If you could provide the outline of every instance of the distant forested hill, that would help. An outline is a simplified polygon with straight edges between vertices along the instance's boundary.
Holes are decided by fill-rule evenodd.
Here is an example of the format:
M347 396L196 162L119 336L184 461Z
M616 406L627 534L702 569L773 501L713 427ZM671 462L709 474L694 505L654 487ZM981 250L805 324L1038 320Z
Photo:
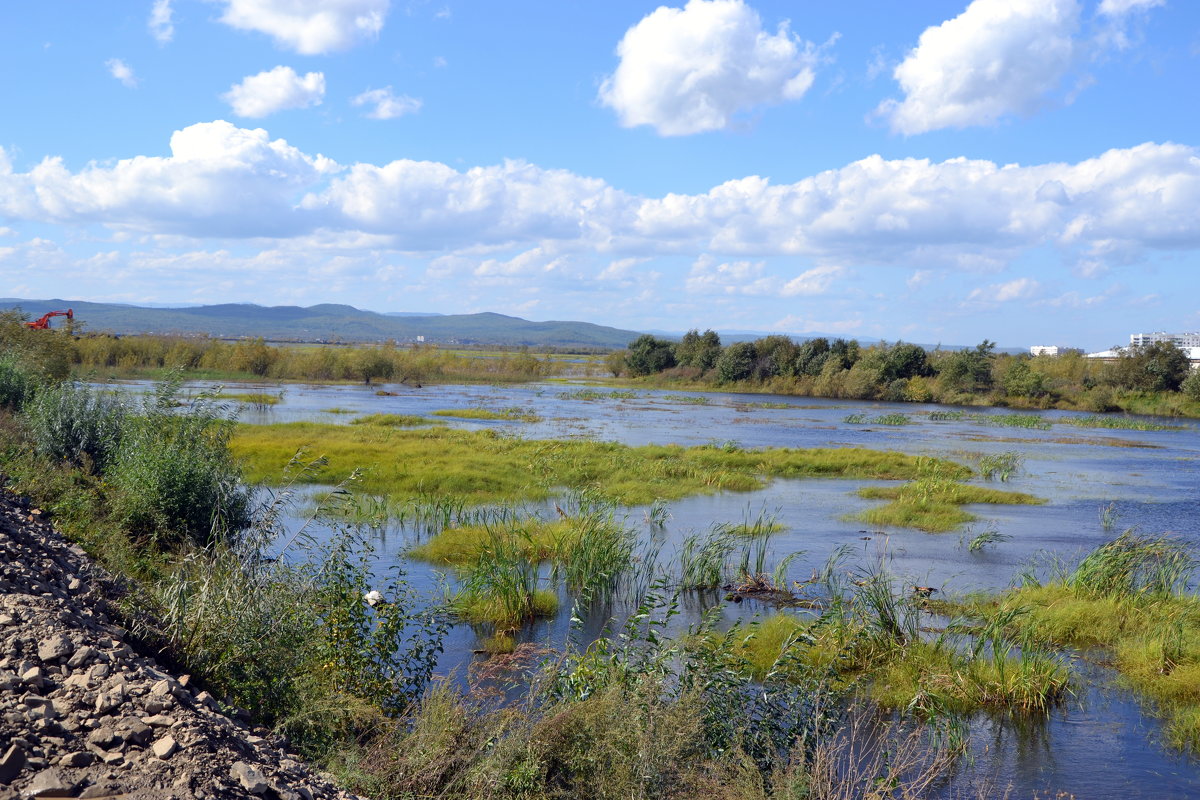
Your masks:
M121 334L205 334L221 337L260 337L279 340L363 342L394 339L400 342L414 341L421 335L429 343L582 348L623 348L640 333L583 322L561 321L536 322L496 313L449 315L383 314L336 304L322 304L309 307L232 304L171 308L151 308L119 304L56 299L42 300L0 298L0 309L19 308L34 319L49 311L73 309L77 323L82 323L85 331ZM63 321L57 318L51 323L56 326Z

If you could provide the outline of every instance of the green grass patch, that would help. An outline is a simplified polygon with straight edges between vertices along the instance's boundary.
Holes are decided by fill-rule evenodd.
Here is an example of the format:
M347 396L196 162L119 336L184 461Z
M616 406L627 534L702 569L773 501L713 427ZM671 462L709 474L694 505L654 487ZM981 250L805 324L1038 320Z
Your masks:
M1125 533L1088 554L1072 571L1062 570L1044 585L1033 581L994 597L970 598L957 610L987 621L1007 616L1008 629L1038 641L1081 648L1106 647L1113 655L1113 662L1123 679L1165 719L1167 739L1176 747L1200 754L1200 600L1187 589L1196 566L1192 548L1172 538Z
M1027 505L1043 504L1046 500L1024 493L1012 492L968 484L938 476L926 476L900 486L864 487L857 492L862 498L890 500L886 505L859 512L854 518L872 525L912 528L932 533L949 532L977 518L960 507L970 504Z
M279 395L260 392L236 393L226 393L222 392L214 396L214 400L222 400L233 401L244 404L259 406L271 406L279 404L282 401Z
M446 409L436 410L431 413L436 416L469 419L514 421L529 422L540 422L542 417L517 407L502 409L471 408L465 409Z
M1097 428L1121 430L1152 431L1181 430L1185 426L1171 425L1166 425L1128 417L1091 415L1086 417L1070 417L1062 419L1062 423L1084 428Z
M433 420L418 415L377 413L359 417L351 421L351 425L363 425L390 428L399 428L423 426L436 424Z
M709 405L711 401L709 397L704 396L669 394L663 395L658 399L679 403L694 405Z
M910 424L911 420L906 414L898 413L891 413L874 417L869 417L864 413L855 413L844 418L844 422L857 425L864 424L871 424L898 426Z
M593 488L608 499L626 505L643 505L721 491L751 491L763 487L770 478L832 477L901 480L916 478L931 460L898 453L855 448L840 448L747 450L709 446L648 445L639 447L585 440L523 440L489 431L466 431L441 427L407 430L377 425L342 425L300 422L269 425L240 425L230 445L252 481L278 483L285 467L299 449L328 459L328 466L312 480L336 485L361 468L361 492L403 498L424 494L452 496L474 504L549 498L565 488ZM971 470L950 462L937 462L945 474L964 479Z
M559 392L556 397L565 400L590 401L605 400L623 400L634 399L638 397L637 392L630 390L622 390L600 391L593 389L578 389L578 390Z
M322 413L326 413L338 415L347 415L356 413L354 410L342 407L330 407L332 408L321 409Z

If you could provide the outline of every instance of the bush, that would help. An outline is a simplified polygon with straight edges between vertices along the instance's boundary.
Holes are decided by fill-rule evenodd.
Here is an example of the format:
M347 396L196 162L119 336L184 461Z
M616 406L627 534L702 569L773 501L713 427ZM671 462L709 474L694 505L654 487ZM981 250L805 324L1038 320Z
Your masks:
M1190 372L1187 378L1181 384L1180 389L1189 399L1200 401L1200 368Z
M754 343L748 342L740 342L728 345L715 362L715 370L718 383L729 383L744 380L751 376L757 361L757 353Z
M89 468L97 474L103 473L118 450L128 417L126 405L114 396L100 393L85 385L70 383L61 383L45 387L39 391L27 410L27 422L38 453L58 461L65 461L75 466Z
M197 397L182 413L174 413L178 380L163 383L153 399L145 404L142 415L131 418L106 476L120 493L114 504L133 535L150 538L167 545L184 541L207 543L243 531L250 523L249 490L241 483L241 472L227 448L234 422L209 394Z
M36 384L34 380L22 366L14 355L7 354L0 358L0 408L4 408L14 411L20 411L33 396Z

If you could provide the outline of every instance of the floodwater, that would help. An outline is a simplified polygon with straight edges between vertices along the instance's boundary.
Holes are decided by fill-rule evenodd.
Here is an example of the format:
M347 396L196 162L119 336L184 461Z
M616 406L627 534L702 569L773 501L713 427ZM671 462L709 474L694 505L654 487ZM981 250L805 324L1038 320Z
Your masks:
M628 524L641 530L647 551L657 550L659 562L676 564L683 537L708 531L715 523L741 523L766 513L785 527L768 541L767 570L791 553L802 552L787 569L788 580L805 580L841 549L847 570L883 559L903 580L949 593L1002 589L1033 562L1045 563L1049 552L1068 561L1131 526L1148 533L1170 532L1193 543L1200 539L1200 428L1188 421L1142 418L1179 429L1146 431L1079 427L1066 422L1089 415L1061 411L1015 412L1002 409L966 409L963 418L938 418L957 409L931 405L873 403L773 396L636 390L633 397L613 395L613 389L563 383L501 386L238 386L236 390L281 393L281 403L266 409L243 408L239 419L250 424L307 420L341 424L366 413L429 414L438 409L517 408L538 414L542 422L473 421L434 417L438 423L469 429L492 428L531 438L591 438L631 444L727 444L739 447L862 447L950 458L970 465L982 455L1015 451L1023 455L1023 468L999 487L1045 497L1045 506L967 506L980 519L964 531L939 535L904 529L874 530L846 516L880 502L857 498L854 490L871 482L844 480L776 480L760 491L697 496L668 504L669 518L661 527L645 521L645 508L626 509ZM979 716L972 723L972 751L953 787L985 781L1020 798L1064 792L1079 798L1200 798L1200 762L1174 753L1160 741L1160 726L1104 667L1080 658L1077 696L1044 719L1019 721ZM416 588L438 592L443 578L427 565L406 559L405 551L422 532L393 527L376 531L380 565L402 564ZM695 623L702 612L714 607L727 623L764 610L753 603L731 604L714 594L690 599L678 624ZM463 671L478 643L474 630L462 624L451 631L441 669ZM559 618L533 624L522 633L521 639L559 647L569 635L570 600L566 597ZM1038 414L1049 428L1010 427L994 423L1011 414ZM983 530L1009 538L972 553L965 543ZM592 614L576 634L584 639L601 633L607 615ZM909 424L891 425L869 421L888 414L906 414ZM600 397L582 400L581 387Z

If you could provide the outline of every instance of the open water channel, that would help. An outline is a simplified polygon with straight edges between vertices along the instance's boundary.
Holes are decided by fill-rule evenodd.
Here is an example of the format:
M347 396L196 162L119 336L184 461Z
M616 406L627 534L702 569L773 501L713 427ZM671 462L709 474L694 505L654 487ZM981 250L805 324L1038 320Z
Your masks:
M597 387L598 399L580 400L572 384L548 383L498 386L385 386L395 395L377 396L377 387L338 385L237 386L236 390L281 393L281 403L265 410L243 409L239 419L250 424L298 421L345 423L362 413L425 414L441 409L517 407L538 414L542 422L475 421L435 417L439 423L469 429L494 428L527 438L595 438L633 445L731 443L739 447L861 447L943 457L970 464L982 454L1017 451L1024 457L1023 469L1001 487L1046 498L1045 506L968 506L979 518L968 533L930 534L904 529L877 530L845 517L880 502L857 498L854 490L869 482L844 480L776 480L761 491L700 496L672 502L664 526L649 525L643 508L627 509L627 524L641 528L665 561L672 560L686 535L708 531L714 523L738 523L765 511L785 527L769 541L768 569L788 554L801 551L788 570L788 580L805 580L841 547L853 551L846 564L863 565L881 558L903 579L948 593L1004 589L1020 571L1051 552L1068 561L1133 525L1148 533L1170 532L1195 543L1200 537L1200 428L1186 421L1144 418L1173 429L1143 431L1080 427L1066 423L1075 412L1039 411L1048 428L1005 427L992 418L1014 413L1003 409L967 409L962 419L942 418L947 406L871 403L774 396L637 390L634 397L607 396L611 389ZM1200 760L1172 752L1161 740L1158 724L1105 667L1081 658L1075 669L1083 676L1074 698L1042 720L1021 722L979 715L971 725L971 756L954 782L957 789L984 779L1017 797L1140 798L1200 798ZM393 526L377 530L380 566L402 564L414 586L434 593L441 587L439 571L405 556L418 533ZM459 672L475 656L476 634L467 626L456 626L449 638L441 669ZM753 603L731 604L716 594L693 603L681 624L694 623L702 610L716 604L729 621L764 611ZM523 634L525 640L560 646L568 635L569 601L557 619L530 626ZM1010 538L972 553L965 545L970 535L989 529ZM891 413L907 415L909 424L891 425L846 420L853 414L872 419ZM604 621L592 619L584 635L598 633ZM681 397L704 397L703 404ZM354 413L329 413L331 407Z

